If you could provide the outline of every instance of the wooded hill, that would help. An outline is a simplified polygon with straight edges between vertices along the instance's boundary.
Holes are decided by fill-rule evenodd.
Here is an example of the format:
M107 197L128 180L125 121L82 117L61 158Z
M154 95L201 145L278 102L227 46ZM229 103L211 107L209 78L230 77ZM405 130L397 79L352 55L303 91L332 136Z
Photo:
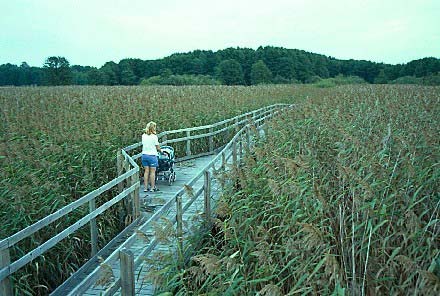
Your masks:
M71 66L65 57L49 57L42 67L31 67L24 61L20 66L7 63L0 66L0 85L88 85L118 85L163 84L174 85L201 84L251 85L265 83L311 83L338 75L349 76L357 76L369 83L406 83L436 85L440 85L440 59L431 57L414 60L405 64L394 65L361 60L340 60L332 57L296 49L267 46L260 47L256 50L247 48L229 48L214 52L210 50L197 50L186 53L176 53L162 59L152 60L145 60L128 58L116 63L112 61L106 63L100 68L76 65Z

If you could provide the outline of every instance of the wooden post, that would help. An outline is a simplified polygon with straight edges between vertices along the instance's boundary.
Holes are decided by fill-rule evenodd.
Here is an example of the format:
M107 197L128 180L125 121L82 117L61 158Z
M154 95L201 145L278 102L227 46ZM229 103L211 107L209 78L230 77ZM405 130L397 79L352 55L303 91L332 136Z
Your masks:
M162 136L162 143L163 145L167 145L167 134L166 134Z
M124 158L121 151L118 151L117 154L117 176L119 176L123 174L123 166ZM120 182L118 185L118 191L120 194L123 190L124 186L123 182Z
M177 224L176 228L177 242L177 246L178 250L177 251L179 263L179 265L182 269L183 265L183 214L182 203L182 199L181 195L177 195L176 198L176 218Z
M91 245L91 257L92 257L97 254L98 234L97 227L96 218L94 218L90 220L90 225ZM93 199L89 201L89 210L91 214L95 209L96 211L96 201L94 197Z
M247 152L249 152L251 148L251 138L250 134L251 130L250 125L249 123L246 128L246 136L247 148Z
M239 139L239 151L240 159L244 158L243 157L243 136L241 132Z
M258 109L255 113L255 120L261 119L260 118L260 112Z
M130 169L130 165L128 160L124 157L123 162L123 170L124 172L128 172ZM126 188L130 186L131 185L131 181L130 179L126 179L125 181L124 188Z
M228 127L227 128L225 131L224 135L224 139L223 143L228 143L229 140L231 135L231 125L230 127L229 123L226 123L224 128Z
M233 166L234 168L237 164L237 144L235 139L232 144L232 148Z
M137 187L131 194L132 199L132 203L133 209L132 207L133 215L133 219L137 219L140 215L140 202L139 191L139 187ZM139 183L139 171L137 171L131 178L131 185L136 185L134 184Z
M211 204L210 200L211 196L211 174L207 169L204 173L204 202L205 222L205 226L208 230L209 229L211 221Z
M213 135L212 136L213 130L212 126L210 129L209 127L209 134L210 132L209 139L209 152L213 152L214 150Z
M264 122L263 125L263 131L264 137L268 138L267 137L269 132L268 126L266 122ZM266 121L265 119L264 121Z
M135 296L135 278L134 271L135 273L134 266L134 256L132 252L125 248L119 251L120 263L121 291L121 295L126 296Z
M133 210L133 201L132 194L134 193L131 193L128 197L123 199L123 205L124 203L126 215L128 215L132 214ZM132 183L132 177L129 177L122 182L124 187L122 188L128 188ZM124 172L128 172L130 168L129 162L124 158L123 161L123 168Z
M189 138L186 143L186 156L190 156L191 154L191 141ZM191 135L190 131L187 131L186 136L188 137L192 136Z
M9 276L0 281L0 295L3 295L8 296L13 295L13 291L11 281ZM7 248L3 250L0 250L0 269L2 269L5 267L9 266L10 262L10 257L9 248Z
M226 161L225 152L222 152L221 157L222 157L221 168L222 173L221 180L221 186L223 189L225 185L225 181L226 165Z

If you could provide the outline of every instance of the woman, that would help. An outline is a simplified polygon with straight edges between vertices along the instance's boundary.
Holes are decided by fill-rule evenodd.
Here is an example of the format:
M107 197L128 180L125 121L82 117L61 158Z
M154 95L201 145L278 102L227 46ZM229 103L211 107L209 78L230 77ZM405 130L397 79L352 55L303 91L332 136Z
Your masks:
M142 146L143 144L142 153L142 164L145 170L144 175L144 192L152 191L153 192L159 191L155 185L155 174L158 163L157 152L163 153L159 145L158 138L156 134L156 123L152 121L148 123L142 136ZM148 179L150 182L150 187L148 187Z

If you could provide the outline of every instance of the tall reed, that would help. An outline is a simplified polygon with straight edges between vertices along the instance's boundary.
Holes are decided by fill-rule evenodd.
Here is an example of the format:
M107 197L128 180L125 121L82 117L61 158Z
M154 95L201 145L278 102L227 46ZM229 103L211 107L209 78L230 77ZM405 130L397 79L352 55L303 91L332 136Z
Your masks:
M239 172L230 177L237 178L233 185L223 196L217 211L216 226L204 237L194 255L184 269L161 274L161 290L178 295L418 295L438 295L440 291L440 216L439 179L440 88L412 86L376 86L364 85L339 87L325 90L318 96L312 96L295 109L278 116L270 123L267 136L243 162ZM163 267L172 270L173 262Z

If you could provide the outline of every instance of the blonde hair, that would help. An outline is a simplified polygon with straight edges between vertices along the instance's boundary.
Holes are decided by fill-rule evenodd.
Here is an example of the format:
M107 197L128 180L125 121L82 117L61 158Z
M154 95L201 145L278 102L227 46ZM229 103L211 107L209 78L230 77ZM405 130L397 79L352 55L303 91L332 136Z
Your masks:
M145 129L146 130L144 130L147 135L156 134L156 126L157 126L155 122L152 121L148 123Z

